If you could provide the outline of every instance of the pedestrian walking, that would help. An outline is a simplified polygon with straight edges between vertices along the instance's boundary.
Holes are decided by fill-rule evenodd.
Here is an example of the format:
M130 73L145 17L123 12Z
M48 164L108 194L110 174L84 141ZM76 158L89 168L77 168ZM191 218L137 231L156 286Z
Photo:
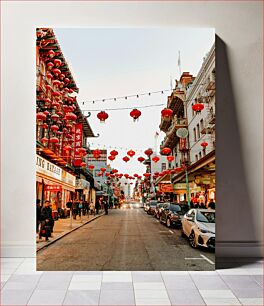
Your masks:
M95 215L96 213L95 209L95 205L92 201L89 206L90 208L90 212L92 216L92 214Z
M47 238L51 237L51 233L53 232L54 221L52 215L52 210L50 206L50 201L46 200L44 204L44 206L41 211L41 220L42 218L41 224L40 239L43 235L46 239L46 241L50 240Z
M81 199L78 206L78 210L79 218L81 218L82 214L83 205L83 201Z
M100 203L100 199L97 199L96 202L95 206L96 214L99 214L99 210L101 207Z
M205 203L201 201L199 204L199 208L202 209L206 208L205 204L203 204Z
M108 204L105 200L101 201L103 202L104 209L105 211L105 215L108 215Z
M76 217L78 212L78 208L79 202L78 204L77 200L74 200L72 207L73 220L74 218L76 221Z
M41 221L41 212L40 201L41 203L40 199L37 199L36 204L36 233L39 234L39 230Z

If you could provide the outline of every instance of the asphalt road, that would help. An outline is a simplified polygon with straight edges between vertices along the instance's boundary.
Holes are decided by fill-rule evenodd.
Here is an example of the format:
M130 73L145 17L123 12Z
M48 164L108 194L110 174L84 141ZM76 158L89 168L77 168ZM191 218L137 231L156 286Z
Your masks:
M37 253L37 270L42 271L97 271L101 270L106 271L126 271L168 271L191 270L214 270L215 254L211 251L200 249L192 249L186 239L181 237L181 233L180 229L169 229L152 216L146 214L142 208L135 209L109 210L109 215L105 215L73 232Z

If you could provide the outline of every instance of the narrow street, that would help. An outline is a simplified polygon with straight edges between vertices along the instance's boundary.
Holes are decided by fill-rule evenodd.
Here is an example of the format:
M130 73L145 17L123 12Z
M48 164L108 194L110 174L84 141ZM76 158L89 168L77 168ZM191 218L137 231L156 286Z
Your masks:
M108 270L147 271L156 270L160 271L191 270L214 270L215 253L209 251L200 249L192 249L189 245L187 239L181 237L181 230L176 228L169 229L152 216L148 215L142 208L133 208L135 209L109 210L109 215L103 216L68 235L37 253L37 270L42 271L64 270L65 271L82 271Z

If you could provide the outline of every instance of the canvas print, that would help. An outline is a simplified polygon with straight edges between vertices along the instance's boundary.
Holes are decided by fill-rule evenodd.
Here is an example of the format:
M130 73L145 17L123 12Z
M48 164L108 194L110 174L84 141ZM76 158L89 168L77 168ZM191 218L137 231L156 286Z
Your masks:
M215 178L215 105L215 34L213 29L206 28L36 28L36 239L37 271L146 271L215 270L216 183Z

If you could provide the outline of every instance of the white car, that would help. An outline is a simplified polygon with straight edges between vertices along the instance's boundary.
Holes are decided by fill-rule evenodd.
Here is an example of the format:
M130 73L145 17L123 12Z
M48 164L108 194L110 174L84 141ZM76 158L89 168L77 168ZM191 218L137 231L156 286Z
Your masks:
M184 216L182 220L182 235L188 237L190 245L194 248L200 246L208 248L215 248L215 210L209 209L190 209Z

